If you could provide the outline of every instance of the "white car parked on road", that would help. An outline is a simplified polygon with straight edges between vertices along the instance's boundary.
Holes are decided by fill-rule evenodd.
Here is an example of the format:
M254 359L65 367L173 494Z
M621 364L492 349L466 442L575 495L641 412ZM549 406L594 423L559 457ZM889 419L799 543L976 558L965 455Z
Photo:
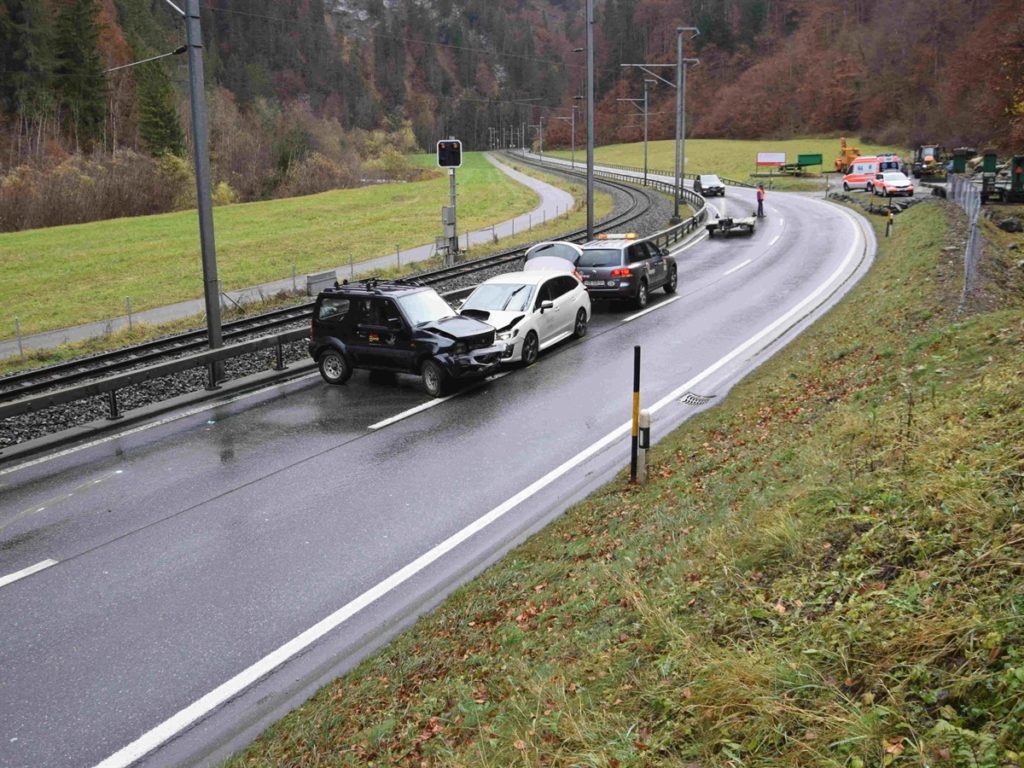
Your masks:
M536 360L539 352L567 338L585 336L591 315L590 296L577 278L566 272L532 270L507 273L490 278L475 288L460 307L460 314L481 320L493 326L497 330L495 342L507 344L502 363L519 362L528 366Z

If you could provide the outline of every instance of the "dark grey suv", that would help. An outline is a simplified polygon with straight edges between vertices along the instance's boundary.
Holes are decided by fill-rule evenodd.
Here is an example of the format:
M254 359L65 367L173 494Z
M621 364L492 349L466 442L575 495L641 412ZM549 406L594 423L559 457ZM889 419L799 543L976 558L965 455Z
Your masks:
M716 195L725 197L725 185L717 175L713 174L702 174L697 176L693 183L693 188L695 192L706 197Z
M435 397L445 393L451 381L483 377L498 370L505 343L495 344L495 328L478 320L458 315L432 288L405 283L370 280L337 286L319 293L313 312L309 353L317 363L323 379L330 384L343 384L356 368L420 374L427 392Z
M641 309L647 306L650 292L659 288L670 294L676 292L678 280L676 261L666 251L650 241L637 239L631 234L605 234L583 245L577 268L592 299L628 300Z

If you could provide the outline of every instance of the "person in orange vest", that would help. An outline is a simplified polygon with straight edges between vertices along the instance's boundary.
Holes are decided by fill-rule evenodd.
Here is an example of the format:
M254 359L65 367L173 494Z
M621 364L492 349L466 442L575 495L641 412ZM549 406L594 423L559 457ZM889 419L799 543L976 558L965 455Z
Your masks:
M757 203L757 217L764 217L764 207L763 207L765 196L765 190L763 184L758 184L756 195Z

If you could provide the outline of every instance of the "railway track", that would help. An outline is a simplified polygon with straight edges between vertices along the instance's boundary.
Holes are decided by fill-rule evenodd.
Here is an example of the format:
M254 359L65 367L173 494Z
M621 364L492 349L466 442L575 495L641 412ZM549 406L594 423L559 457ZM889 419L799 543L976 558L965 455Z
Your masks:
M10 402L44 392L104 378L204 350L208 343L206 330L195 330L38 369L21 372L0 378L0 403ZM520 247L451 266L411 275L408 279L443 290L456 287L463 287L477 275L491 271L512 269L522 258L526 247ZM223 324L225 346L252 338L296 328L307 323L313 305L311 301ZM595 232L612 231L627 226L647 214L654 203L656 192L618 181L600 179L597 183L623 192L629 203L595 227ZM582 242L586 239L586 229L579 229L563 234L560 239ZM515 161L536 165L518 156ZM565 175L573 174L557 170Z

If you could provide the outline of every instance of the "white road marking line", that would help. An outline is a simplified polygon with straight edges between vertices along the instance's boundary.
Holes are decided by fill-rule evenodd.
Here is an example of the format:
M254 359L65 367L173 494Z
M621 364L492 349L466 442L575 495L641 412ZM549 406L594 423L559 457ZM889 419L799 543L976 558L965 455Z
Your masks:
M635 314L622 319L620 322L624 324L632 321L652 312L669 305L682 298L683 297L677 295L670 298Z
M456 394L431 399L425 403L373 424L368 427L369 430L376 430L393 424L441 404L457 396L462 393L454 393ZM509 371L503 371L490 377L490 380L495 380L508 375ZM472 386L471 389L475 389L483 383Z
M490 511L305 631L191 704L98 764L95 768L124 768L171 739L194 723L262 678L362 610L404 583L475 534L483 530L513 509L630 432L632 425L631 419ZM854 243L841 264L819 288L784 315L655 404L649 410L652 414L679 398L687 391L770 334L806 311L809 304L830 288L853 259L862 236L850 214L846 214L855 231Z
M769 247L773 246L780 238L781 237L780 235L776 235L769 243Z
M748 265L752 262L752 259L748 259L743 262L728 270L723 274L726 276Z
M49 454L11 467L0 469L0 476L31 467L118 439L171 423L177 420L199 414L222 406L231 404L252 396L271 390L280 385L279 383L238 395L227 400L220 400L129 429L72 447L53 454ZM315 377L317 373L313 373L291 379L289 383Z
M0 578L0 587L6 586L21 579L43 570L57 564L58 560L48 559L23 569L19 571Z

